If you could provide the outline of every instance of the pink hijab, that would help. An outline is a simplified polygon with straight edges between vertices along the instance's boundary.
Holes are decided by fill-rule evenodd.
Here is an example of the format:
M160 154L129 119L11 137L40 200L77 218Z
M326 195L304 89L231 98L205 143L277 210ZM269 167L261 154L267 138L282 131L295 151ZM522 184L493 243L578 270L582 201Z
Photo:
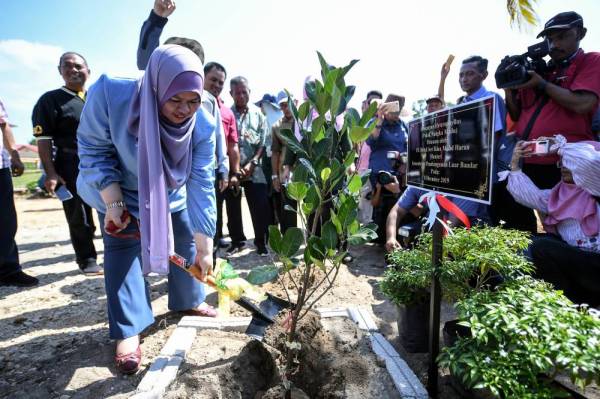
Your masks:
M598 210L598 201L588 192L575 184L566 183L561 181L551 191L548 203L548 214L544 221L545 230L551 233L557 233L556 227L559 223L568 219L576 219L580 224L582 230L586 236L591 237L598 235L600 232L600 224L597 212ZM600 142L585 141L584 143L592 145L598 151L600 151Z

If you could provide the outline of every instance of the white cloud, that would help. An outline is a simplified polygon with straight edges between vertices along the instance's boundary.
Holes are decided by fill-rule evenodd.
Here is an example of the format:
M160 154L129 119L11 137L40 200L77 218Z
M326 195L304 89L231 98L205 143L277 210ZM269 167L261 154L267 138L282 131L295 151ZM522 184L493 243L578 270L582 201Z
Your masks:
M7 109L11 123L18 125L14 130L17 142L22 143L28 142L31 138L31 113L37 100L44 92L60 86L62 80L56 67L60 56L64 51L61 47L37 42L31 42L19 39L0 40L0 69L3 79L0 79L0 97Z
M0 40L0 71L4 71L13 69L18 66L34 72L47 70L49 66L54 66L58 65L58 60L64 49L57 46L17 39Z

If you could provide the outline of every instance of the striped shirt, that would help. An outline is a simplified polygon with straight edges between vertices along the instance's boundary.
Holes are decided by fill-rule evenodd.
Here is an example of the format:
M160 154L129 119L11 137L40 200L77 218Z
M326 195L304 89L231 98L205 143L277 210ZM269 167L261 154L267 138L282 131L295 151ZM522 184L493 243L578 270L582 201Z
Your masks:
M594 196L600 196L600 151L596 151L590 144L580 143L566 143L559 151L564 166L571 171L575 184L582 188ZM548 202L551 190L542 190L535 186L529 177L519 170L510 172L507 189L520 204L544 213L548 213ZM570 245L582 249L600 253L600 234L592 237L585 235L579 222L574 219L567 219L558 223L556 227L561 238ZM600 223L600 203L597 207L597 215Z

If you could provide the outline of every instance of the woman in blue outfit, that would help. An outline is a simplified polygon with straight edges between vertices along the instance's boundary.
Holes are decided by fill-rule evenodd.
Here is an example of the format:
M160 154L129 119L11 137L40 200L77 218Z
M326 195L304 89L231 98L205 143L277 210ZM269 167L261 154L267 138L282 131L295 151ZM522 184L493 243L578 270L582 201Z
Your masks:
M78 131L80 170L77 185L80 196L99 212L104 233L112 222L119 236L104 234L104 261L110 337L117 340L115 361L118 370L124 373L136 373L141 362L139 334L154 321L148 288L143 275L155 273L168 275L169 309L177 311L189 311L207 316L216 316L215 310L204 303L204 286L178 267L169 265L168 256L176 252L200 268L204 277L212 270L212 238L215 233L216 215L214 185L215 120L200 106L204 80L202 63L194 53L182 46L168 45L157 48L152 55L144 75L138 80L108 78L105 74L90 88Z

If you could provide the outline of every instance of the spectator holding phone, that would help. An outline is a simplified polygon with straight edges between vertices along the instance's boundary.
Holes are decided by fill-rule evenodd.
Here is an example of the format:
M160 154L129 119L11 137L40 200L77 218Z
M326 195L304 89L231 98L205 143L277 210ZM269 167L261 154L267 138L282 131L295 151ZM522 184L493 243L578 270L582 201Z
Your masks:
M535 237L530 247L530 252L538 276L564 291L569 298L576 302L584 302L596 307L600 302L600 204L598 200L600 193L600 143L589 141L567 143L565 137L560 135L548 140L551 144L549 153L558 155L559 160L557 165L562 180L551 189L540 189L521 169L521 158L534 157L535 148L530 143L518 142L515 148L511 165L511 172L504 172L503 177L508 176L508 190L518 202L545 215L542 221L547 234Z
M393 206L401 192L399 174L400 153L405 153L407 149L408 131L407 124L400 119L400 114L405 102L405 98L395 94L391 94L386 97L386 102L379 105L375 122L375 127L366 142L372 151L369 158L370 180L373 192L371 204L373 205L373 220L379 227L379 231L383 231L388 213ZM377 237L377 242L382 245L386 242L382 234Z

